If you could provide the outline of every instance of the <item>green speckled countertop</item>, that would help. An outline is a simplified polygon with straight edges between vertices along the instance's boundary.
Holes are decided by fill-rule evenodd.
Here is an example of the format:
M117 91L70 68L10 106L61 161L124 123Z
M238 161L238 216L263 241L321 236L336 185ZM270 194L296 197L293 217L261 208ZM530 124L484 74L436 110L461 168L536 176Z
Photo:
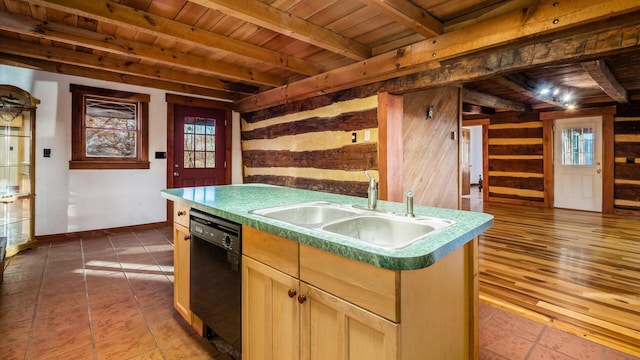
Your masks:
M490 228L493 223L493 216L481 213L448 209L428 207L416 205L413 212L418 215L454 220L456 224L399 250L390 250L368 245L362 242L332 235L328 233L298 226L252 214L250 210L315 201L325 201L352 205L367 206L367 199L356 197L261 184L236 185L214 186L168 189L161 191L162 197L174 201L184 203L192 207L223 218L333 253L380 267L395 270L413 270L429 266ZM402 212L406 211L406 204L400 203L378 201L378 210Z

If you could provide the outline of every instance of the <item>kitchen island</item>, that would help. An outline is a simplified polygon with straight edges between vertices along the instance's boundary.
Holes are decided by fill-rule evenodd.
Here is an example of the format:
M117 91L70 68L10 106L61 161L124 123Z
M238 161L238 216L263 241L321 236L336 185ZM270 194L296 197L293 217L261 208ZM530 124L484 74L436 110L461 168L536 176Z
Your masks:
M368 199L260 184L168 189L162 191L162 196L175 202L174 245L176 243L175 286L184 285L182 262L189 261L177 247L188 234L188 209L193 208L241 224L243 237L242 263L243 359L477 359L478 295L477 236L493 225L491 215L463 211L415 206L414 215L453 220L455 224L426 238L399 249L383 248L321 231L263 217L251 212L259 209L317 201L322 201L366 207ZM381 211L403 213L406 209L404 204L380 201L378 207ZM187 303L175 306L187 319L193 321Z

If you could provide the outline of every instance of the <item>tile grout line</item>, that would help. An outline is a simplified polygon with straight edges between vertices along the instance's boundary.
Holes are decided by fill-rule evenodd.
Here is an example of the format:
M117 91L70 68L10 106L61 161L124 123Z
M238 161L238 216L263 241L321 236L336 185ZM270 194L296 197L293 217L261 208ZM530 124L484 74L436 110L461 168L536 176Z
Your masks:
M160 352L163 359L167 360L162 349L158 340L152 329L148 320L143 310L138 297L132 287L130 280L124 267L123 267L117 250L113 243L111 235L109 235L108 238L112 248L114 252L119 265L127 282L127 284L136 302L137 307L141 314L145 322L146 327L154 340L156 347ZM140 245L142 244L137 236L135 232L131 232ZM142 355L142 353L134 356L135 357Z
M531 355L537 344L538 346L539 344L539 342L545 332L548 328L548 326L543 324L542 323L543 327L542 330L541 330L536 338L532 344L531 348L530 348L525 357L525 360L528 359Z
M33 310L27 343L27 347L26 347L24 356L25 360L27 360L29 354L36 317L37 312L40 301L42 294L42 290L44 286L44 279L46 271L49 261L51 246L51 244L48 245L46 260L42 271L40 279L40 285L38 289L38 293L35 306Z
M83 280L85 291L85 298L87 303L87 307L89 324L89 328L91 336L92 349L93 353L93 359L97 360L97 350L94 331L93 324L89 294L86 270L86 264L84 250L84 242L82 236L79 241L80 241L80 245L81 255L83 270Z

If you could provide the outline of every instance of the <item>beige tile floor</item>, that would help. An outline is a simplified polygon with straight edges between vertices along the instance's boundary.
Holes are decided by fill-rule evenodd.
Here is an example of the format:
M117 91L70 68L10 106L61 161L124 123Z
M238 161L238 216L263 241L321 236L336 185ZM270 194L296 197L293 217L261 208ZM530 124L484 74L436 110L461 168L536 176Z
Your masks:
M0 287L0 359L214 359L218 360L231 359L228 354L219 352L212 344L198 336L181 318L172 307L173 253L170 227L152 230L116 234L102 237L54 243L43 243L36 249L18 254L6 261L4 279ZM615 351L489 306L482 303L480 336L481 360L549 359L562 360L623 360L635 359Z

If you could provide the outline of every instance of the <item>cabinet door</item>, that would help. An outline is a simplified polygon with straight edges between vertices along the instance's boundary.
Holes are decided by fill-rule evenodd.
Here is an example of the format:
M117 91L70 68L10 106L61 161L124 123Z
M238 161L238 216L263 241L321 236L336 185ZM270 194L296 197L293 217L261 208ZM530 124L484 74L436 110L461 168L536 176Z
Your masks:
M307 284L301 282L300 287L301 294L306 295L306 300L301 306L301 360L394 360L399 359L398 352L398 343L399 325Z
M242 326L243 336L242 353L243 359L254 360L291 360L299 358L299 304L297 298L299 291L299 280L246 256L242 256Z
M174 223L173 231L174 251L174 307L184 318L190 325L192 322L192 316L189 305L190 297L189 293L190 261L190 240L188 228L177 223Z

